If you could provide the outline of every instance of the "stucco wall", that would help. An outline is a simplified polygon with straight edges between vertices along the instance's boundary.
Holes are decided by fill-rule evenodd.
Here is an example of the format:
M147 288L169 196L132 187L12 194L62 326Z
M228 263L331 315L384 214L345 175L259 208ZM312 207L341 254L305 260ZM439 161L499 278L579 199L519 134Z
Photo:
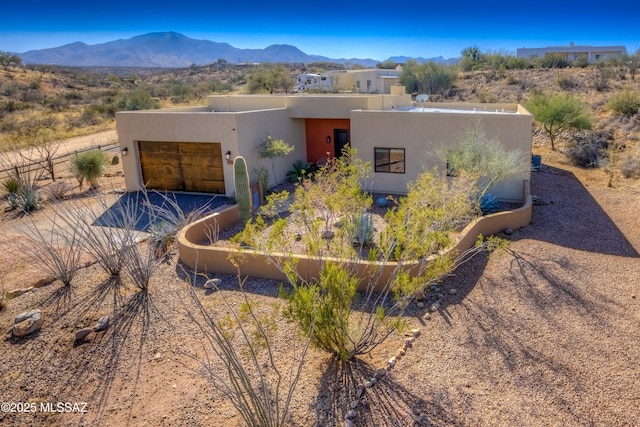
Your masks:
M214 95L208 97L208 110L218 112L232 112L247 111L280 108L285 107L286 101L286 97L277 95Z
M304 120L292 120L289 116L288 111L284 109L257 111L237 113L237 133L239 149L233 155L239 154L245 157L249 171L264 165L269 171L270 177L270 185L275 185L271 160L260 158L257 153L257 146L266 138L267 132L275 139L282 139L288 144L296 147L287 157L275 159L276 164L277 184L285 180L287 171L291 169L291 165L297 160L306 161L307 154L306 150ZM233 183L231 179L227 188L233 191Z
M531 148L531 134L532 116L521 114L489 114L431 113L400 111L353 111L351 115L351 145L358 150L358 157L374 165L374 147L387 148L405 148L405 174L383 173L373 173L373 190L381 192L406 193L408 181L414 180L419 173L434 167L444 170L445 165L438 153L445 147L456 141L457 137L477 122L490 138L498 139L509 150L520 150L524 156L529 156ZM497 186L491 190L498 198L506 200L521 200L522 194L520 182L524 179L529 179L529 174L518 179Z

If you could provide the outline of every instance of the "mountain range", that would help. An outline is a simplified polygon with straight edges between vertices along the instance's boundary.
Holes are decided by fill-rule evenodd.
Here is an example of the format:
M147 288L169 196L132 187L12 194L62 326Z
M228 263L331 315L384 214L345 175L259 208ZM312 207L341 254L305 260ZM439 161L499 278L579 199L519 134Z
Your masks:
M123 39L92 45L88 45L82 42L76 42L53 48L27 51L19 55L25 64L45 64L73 66L149 67L174 68L187 67L193 64L201 65L215 62L222 58L230 63L247 63L276 62L297 63L328 62L357 64L372 68L381 61L373 59L345 58L336 59L318 55L310 55L291 45L272 45L262 49L244 49L236 48L227 43L193 39L176 32L154 32L127 39ZM414 59L419 62L433 61L442 63L451 61L441 57L427 58L392 57L388 59L397 62L404 62L408 59Z

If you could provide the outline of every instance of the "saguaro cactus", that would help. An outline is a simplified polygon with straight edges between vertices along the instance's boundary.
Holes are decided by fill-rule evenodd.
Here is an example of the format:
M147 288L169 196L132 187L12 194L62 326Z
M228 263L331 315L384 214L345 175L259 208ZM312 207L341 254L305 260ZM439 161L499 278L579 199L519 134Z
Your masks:
M252 213L251 199L251 195L249 181L249 176L245 159L241 156L236 156L233 164L234 172L234 181L235 193L241 219L244 222L248 221L251 217Z

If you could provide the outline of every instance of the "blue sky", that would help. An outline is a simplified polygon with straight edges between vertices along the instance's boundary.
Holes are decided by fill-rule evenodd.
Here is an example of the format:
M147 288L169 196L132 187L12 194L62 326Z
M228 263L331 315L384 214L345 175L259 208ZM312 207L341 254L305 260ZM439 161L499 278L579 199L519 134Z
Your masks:
M604 2L545 0L534 2L512 2L491 0L421 1L389 1L351 2L328 0L310 2L283 0L254 2L215 2L114 0L107 2L75 1L48 1L44 4L18 0L2 6L2 23L0 27L0 50L17 52L54 47L77 41L93 44L136 36L150 32L175 31L192 38L228 43L237 48L263 48L273 44L288 44L296 46L306 53L336 58L368 58L383 60L391 56L458 57L463 48L476 45L482 51L498 51L512 53L519 47L538 47L573 44L610 45L625 45L630 54L640 48L640 2L627 0L611 0Z

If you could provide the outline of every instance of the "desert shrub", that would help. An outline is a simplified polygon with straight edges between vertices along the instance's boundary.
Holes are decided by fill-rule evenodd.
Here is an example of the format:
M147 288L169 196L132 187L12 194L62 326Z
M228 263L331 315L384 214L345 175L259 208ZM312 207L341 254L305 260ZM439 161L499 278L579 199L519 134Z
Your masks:
M598 168L604 165L606 157L606 152L608 145L607 140L597 133L590 131L578 132L573 135L573 146L565 152L573 165L588 168Z
M71 160L71 171L78 181L81 187L85 181L88 181L91 188L97 188L97 180L104 172L110 161L107 154L99 150L89 150L75 155Z
M277 357L279 352L274 343L274 334L277 330L276 318L280 310L279 304L274 304L270 314L259 308L264 304L251 302L243 290L244 281L238 279L244 301L238 307L229 303L221 293L226 316L216 316L215 311L205 308L191 286L191 296L197 310L189 310L187 314L190 319L200 330L204 338L201 352L186 355L199 362L201 368L198 373L224 395L237 410L247 426L280 427L290 425L289 410L295 389L301 376L305 358L311 341L308 337L303 343L297 346L295 336L288 340L288 346L294 352L287 364ZM217 289L216 279L211 279L207 281ZM315 321L311 319L309 328L313 329ZM194 273L194 279L190 282L195 285L197 273ZM309 336L311 331L304 331ZM219 374L220 366L224 368Z
M574 78L571 76L563 74L560 74L557 79L557 83L559 87L563 90L568 91L576 88L579 86L579 82Z
M41 202L41 198L39 192L35 186L27 185L22 185L19 191L15 195L17 198L17 207L21 210L25 212L31 212L36 210L40 208Z
M50 184L46 189L46 195L49 201L63 200L72 189L70 185L67 181L57 181Z
M350 231L352 234L354 244L361 246L370 245L373 241L375 231L372 214L368 212L365 212L358 215L352 215L349 222Z
M478 124L467 129L446 149L439 155L448 166L448 173L452 176L466 176L473 180L478 181L480 185L479 195L481 199L491 186L499 182L522 175L529 169L530 165L526 155L522 152L511 150L506 150L500 140L488 138Z
M350 339L350 318L352 301L355 295L358 279L343 267L333 263L327 263L322 270L319 280L309 286L304 284L296 285L291 295L285 295L289 302L284 312L286 318L297 323L303 331L314 330L310 340L317 347L329 352L339 355L342 360L348 360L353 356L354 352L353 344Z
M638 113L640 109L640 93L629 90L624 90L616 93L610 97L606 104L607 109L622 115L632 116Z
M640 151L636 149L635 152L629 154L623 161L620 165L620 172L624 178L632 178L636 179L640 178Z
M84 247L82 236L82 228L62 220L58 214L47 216L46 222L37 222L30 216L30 221L25 224L29 239L28 243L19 243L23 251L31 255L33 260L66 286L70 285L77 272L81 267L81 259Z
M298 160L292 164L292 169L287 172L286 176L289 181L295 183L299 183L306 179L311 178L313 174L317 169L315 165Z
M17 178L13 177L9 177L3 181L3 186L5 189L9 194L13 194L18 193L19 190L21 185L19 180Z
M546 53L540 61L540 66L544 68L566 68L569 66L569 62L565 56L561 54L555 53Z
M604 63L598 63L594 65L594 66L589 76L589 78L594 89L599 92L603 92L608 90L610 86L610 79L614 76L615 72L614 68Z

